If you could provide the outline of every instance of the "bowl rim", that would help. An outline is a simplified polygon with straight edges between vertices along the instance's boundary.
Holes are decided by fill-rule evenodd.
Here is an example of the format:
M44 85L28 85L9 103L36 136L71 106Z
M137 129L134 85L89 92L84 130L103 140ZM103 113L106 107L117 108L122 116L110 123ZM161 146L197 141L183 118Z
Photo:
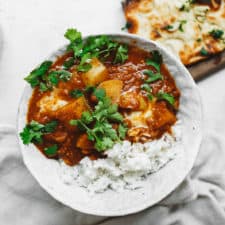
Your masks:
M189 77L190 81L196 90L198 97L199 106L199 110L201 118L199 122L200 131L197 144L195 157L190 167L186 170L186 174L178 181L174 187L165 194L153 204L149 204L147 200L143 203L141 207L135 207L118 211L107 212L99 211L98 209L92 210L88 208L83 207L79 208L79 207L75 208L68 203L63 200L60 196L51 193L51 190L47 187L36 177L34 172L24 156L23 151L24 146L20 139L19 132L19 120L21 105L23 99L26 91L26 89L29 85L25 83L22 94L20 98L18 108L16 120L16 133L17 139L20 149L22 155L23 161L28 170L42 188L53 198L64 205L65 205L74 210L91 215L112 217L117 216L123 216L132 214L137 213L155 205L164 199L176 189L186 178L190 172L193 167L199 152L200 146L202 141L203 133L203 106L199 89L193 79L190 73L187 69L177 57L160 44L152 40L147 39L134 34L122 33L123 32L113 33L108 33L100 32L100 33L85 35L82 37L84 40L90 37L94 37L103 35L119 39L121 38L125 38L133 40L137 43L139 42L143 42L147 44L153 44L157 49L161 50L168 55L169 58L176 62L176 67L182 67L183 71L187 74L185 75ZM65 51L67 45L66 44L54 51L47 57L44 59L50 59L53 54L59 51ZM35 65L37 66L41 64Z

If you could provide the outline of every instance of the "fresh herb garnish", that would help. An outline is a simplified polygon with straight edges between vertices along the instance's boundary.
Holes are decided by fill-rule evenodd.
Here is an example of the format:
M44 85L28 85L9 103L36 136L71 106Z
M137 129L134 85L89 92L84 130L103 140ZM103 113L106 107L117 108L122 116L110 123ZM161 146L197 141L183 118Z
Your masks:
M127 30L128 30L132 27L132 23L130 22L126 22L125 26L121 28L122 31Z
M51 156L55 155L57 153L58 147L56 144L53 145L46 148L44 148L44 151L46 155Z
M169 30L169 31L174 29L175 28L171 25L168 25L164 27L165 30Z
M151 83L158 80L162 80L163 78L162 74L160 73L154 73L153 71L149 70L145 70L143 73L148 76L147 80L144 81L147 83Z
M39 85L40 85L41 81L41 79L42 81L44 76L50 68L52 64L52 62L50 61L44 61L39 67L35 69L25 78L24 78L29 84L30 82L31 87L35 87Z
M186 25L187 21L185 20L181 20L178 28L180 30L178 31L184 32L184 28L183 27L185 23Z
M70 80L70 79L72 75L71 73L65 70L58 70L50 71L49 73L50 66L51 68L52 62L50 61L45 61L37 68L30 73L25 79L33 88L37 86L39 86L40 90L43 92L49 90L50 90L54 87L52 86L57 86L60 80L65 81L63 82Z
M184 11L189 12L191 7L196 1L197 0L187 0L179 9L180 11Z
M147 91L147 92L151 92L152 90L150 86L147 84L145 83L141 85L141 89Z
M156 72L160 72L160 68L162 63L162 58L161 54L157 51L153 51L152 53L151 51L152 56L151 59L147 59L146 62L146 64L153 67L158 71Z
M160 92L158 92L157 95L157 99L160 100L164 100L168 102L169 104L174 105L175 101L174 96L168 93Z
M209 54L209 53L203 46L200 51L200 54L203 56L208 56Z
M88 136L88 140L95 142L95 148L99 151L103 151L112 147L114 143L120 140L125 138L126 133L127 129L123 124L123 119L122 115L118 111L118 105L112 104L110 99L106 95L104 89L97 89L93 92L98 100L98 104L95 107L94 112L83 112L81 118L78 120L71 120L70 123L71 125L75 125L82 131L86 131ZM118 131L115 130L110 122L119 124Z
M74 59L75 58L71 57L70 58L66 60L63 64L64 68L67 70L71 68L74 64Z
M20 136L24 144L35 143L42 143L43 140L42 137L45 134L54 132L55 129L58 124L58 122L56 121L52 121L46 124L42 124L37 122L37 121L32 120L29 124L28 123L20 134Z
M208 33L215 39L221 39L224 34L224 31L222 30L216 29L214 29Z
M74 52L74 56L77 61L78 61L78 65L77 70L82 72L86 72L91 69L91 59L95 57L98 58L103 61L107 59L112 52L115 56L113 62L116 63L123 63L127 60L128 56L128 48L125 44L121 44L112 40L107 36L102 35L100 36L94 37L90 37L85 41L82 40L82 37L80 32L79 32L75 29L68 29L64 36L71 42L68 46L68 50L72 50Z
M152 88L146 83L145 83L141 85L141 89L146 91L147 92L147 96L150 101L152 101L154 97L152 93Z
M74 98L78 98L84 95L82 91L78 89L75 89L70 92L70 96Z

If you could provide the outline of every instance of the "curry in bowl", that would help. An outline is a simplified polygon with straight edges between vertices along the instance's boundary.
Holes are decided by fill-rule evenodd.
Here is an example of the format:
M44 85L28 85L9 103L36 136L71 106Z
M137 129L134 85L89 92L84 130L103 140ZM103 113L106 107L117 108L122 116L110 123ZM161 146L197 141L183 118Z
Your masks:
M101 36L91 37L84 41L81 37L81 33L74 29L68 29L65 36L70 41L66 53L58 58L55 62L49 61L44 62L30 73L25 79L33 87L33 93L29 103L29 107L27 115L27 125L20 134L24 144L34 143L39 150L48 158L61 159L68 165L72 166L78 164L82 158L87 156L93 160L106 157L104 152L113 147L115 143L127 140L133 143L143 143L158 139L166 132L171 133L171 128L177 120L176 116L179 106L179 99L180 93L173 79L163 61L161 54L157 51L147 52L135 46L122 44L112 40L107 36Z

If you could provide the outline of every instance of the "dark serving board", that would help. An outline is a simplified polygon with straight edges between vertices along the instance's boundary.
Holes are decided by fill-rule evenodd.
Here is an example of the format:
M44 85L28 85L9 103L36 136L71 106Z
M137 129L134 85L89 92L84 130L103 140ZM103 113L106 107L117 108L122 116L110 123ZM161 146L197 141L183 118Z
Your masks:
M198 81L206 77L219 70L223 68L225 68L225 51L222 52L211 57L205 60L192 65L187 67L187 68L191 74L194 79L194 80Z

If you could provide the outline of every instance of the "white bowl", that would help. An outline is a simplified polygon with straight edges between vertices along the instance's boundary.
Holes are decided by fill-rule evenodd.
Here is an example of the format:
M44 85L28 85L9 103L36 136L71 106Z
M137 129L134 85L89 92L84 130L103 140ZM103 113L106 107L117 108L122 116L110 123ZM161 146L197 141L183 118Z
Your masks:
M190 74L178 59L157 43L134 35L124 34L105 34L116 40L123 43L132 44L148 51L157 50L162 54L164 61L175 80L177 85L181 92L180 105L178 117L182 122L182 141L179 146L180 152L175 159L171 161L157 172L148 176L143 185L143 188L135 190L127 190L120 192L109 190L103 193L98 193L91 196L84 188L74 185L68 185L62 182L58 174L59 166L58 161L46 158L38 151L34 145L26 146L19 140L24 162L31 173L42 187L53 197L64 204L76 210L89 214L104 216L120 216L138 212L157 203L164 198L176 188L185 178L193 166L195 160L198 152L202 136L202 111L201 102L198 89ZM26 115L30 96L31 98L32 90L28 84L25 88L20 104L18 115L18 133L21 132L26 123ZM51 55L48 59L55 60L57 56L62 55L67 47L63 47Z

